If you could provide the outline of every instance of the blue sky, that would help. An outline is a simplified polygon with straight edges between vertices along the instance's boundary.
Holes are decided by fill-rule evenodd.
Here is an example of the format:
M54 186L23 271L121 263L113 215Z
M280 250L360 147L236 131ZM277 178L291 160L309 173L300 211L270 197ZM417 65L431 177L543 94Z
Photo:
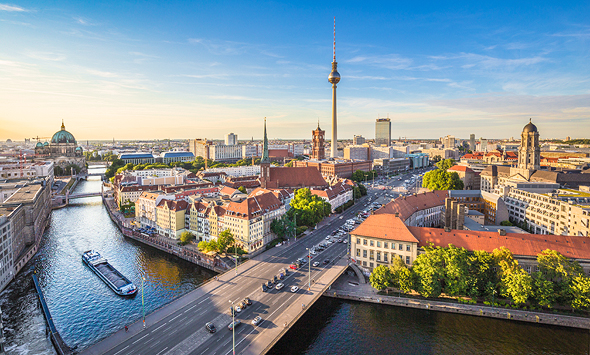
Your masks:
M531 116L543 138L572 136L590 138L590 2L570 2L566 5L536 1L524 3L504 2L442 4L438 2L241 2L127 2L34 1L0 2L0 139L51 136L65 119L66 128L79 139L218 138L231 131L243 139L261 136L263 118L267 116L270 138L309 138L318 121L330 136L331 88L327 81L332 59L332 20L336 15L338 68L343 80L338 84L339 138L351 138L356 133L373 139L375 118L390 116L393 137L436 138L449 134L465 138L472 132L479 138L516 138Z

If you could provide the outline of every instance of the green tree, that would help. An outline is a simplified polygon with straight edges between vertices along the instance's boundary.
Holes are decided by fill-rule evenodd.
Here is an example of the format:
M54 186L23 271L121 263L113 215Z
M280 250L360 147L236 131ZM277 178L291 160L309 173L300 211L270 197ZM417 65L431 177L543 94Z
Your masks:
M440 252L444 260L444 269L445 273L444 284L445 286L443 292L452 296L459 296L466 295L470 284L469 265L470 259L467 251L463 248L457 248L450 244L448 248L441 248Z
M54 165L54 175L57 176L63 176L64 174L63 170L60 166L56 165Z
M294 197L290 202L293 212L289 211L292 218L295 213L298 226L306 225L311 227L316 225L320 221L331 213L331 205L316 195L311 194L311 191L307 188L297 190Z
M556 302L557 296L554 290L554 284L549 280L547 280L544 274L540 272L536 272L532 274L533 278L533 298L536 304L542 307L552 307Z
M360 191L362 196L363 196L367 195L367 191L366 187L362 184L358 184L358 187Z
M247 191L245 187L241 186L238 188L238 191L243 192L241 193L247 194Z
M222 253L226 252L229 247L234 245L235 243L235 239L230 229L226 229L220 233L217 239L218 248L217 252Z
M110 179L110 178L114 177L114 176L119 168L125 165L124 161L120 159L114 159L111 164L107 169L105 173L105 176Z
M185 245L191 242L195 237L193 234L187 231L185 231L181 233L180 237L180 241L182 245Z
M504 220L506 221L503 221L499 224L502 226L515 226L508 220Z
M366 176L364 172L360 170L357 170L352 174L351 179L352 180L356 182L361 182L365 180L365 176Z
M438 297L442 293L443 285L443 281L445 277L444 266L444 260L443 253L440 247L424 246L425 253L418 255L413 264L412 270L417 279L416 287L416 291L424 297Z
M445 159L436 163L437 169L425 173L422 182L422 186L432 191L439 190L461 190L465 187L463 183L456 172L448 172L447 170L455 164L453 159Z
M453 159L445 159L436 163L437 168L445 171L455 165L455 160Z
M387 288L392 287L392 282L393 276L390 268L385 265L379 265L375 268L374 268L369 278L369 280L373 288L377 289L377 290L381 291Z
M353 186L353 195L355 199L358 199L362 197L361 192L359 187L355 186L354 188Z
M392 287L399 288L397 289L402 289L402 285L404 286L408 286L407 283L408 279L411 278L410 271L402 260L402 259L397 257L393 257L390 265L389 266L392 276ZM413 286L410 282L409 288L412 289ZM409 292L408 290L403 292Z
M507 296L511 298L513 302L517 305L521 305L527 302L527 301L533 294L533 281L531 276L520 267L505 275L504 276L503 281L506 286L506 292Z
M571 296L571 308L578 310L587 310L590 306L590 278L580 275L575 275L572 279L569 289Z
M556 251L548 249L537 255L537 259L539 270L544 276L546 280L553 282L554 286L554 291L557 297L556 302L562 304L567 304L571 302L570 284L575 276L583 275L583 270L577 262L569 259Z

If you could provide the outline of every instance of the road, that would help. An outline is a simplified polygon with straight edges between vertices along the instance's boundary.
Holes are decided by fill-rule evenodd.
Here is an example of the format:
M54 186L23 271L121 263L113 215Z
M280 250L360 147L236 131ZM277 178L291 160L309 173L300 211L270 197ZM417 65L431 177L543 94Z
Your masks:
M261 284L273 278L283 268L288 268L297 258L306 257L308 253L306 249L325 241L325 237L343 225L347 219L354 217L361 210L365 209L369 202L384 196L391 191L368 188L368 195L340 215L307 236L266 252L259 258L255 258L238 267L238 276L232 271L219 276L219 280L208 284L210 289L158 320L147 323L147 328L128 335L125 340L104 353L114 355L140 354L144 355L181 354L232 354L232 333L227 327L232 321L229 309L231 301L238 302L249 296L253 303L235 317L243 323L235 328L236 353L246 353L247 348L260 337L264 337L265 330L284 326L283 312L290 306L300 304L309 297L308 285L309 279L317 280L332 267L333 263L347 254L349 244L341 243L333 243L323 251L312 256L312 262L319 261L319 266L309 268L307 263L300 270L290 272L283 281L285 287L281 290L272 289L266 293L262 291ZM213 322L218 330L211 335L204 327L207 322ZM385 181L391 186L399 185L403 182L393 178ZM264 320L257 326L253 326L251 322L258 315ZM294 284L301 289L296 293L289 292ZM323 260L330 260L326 265Z

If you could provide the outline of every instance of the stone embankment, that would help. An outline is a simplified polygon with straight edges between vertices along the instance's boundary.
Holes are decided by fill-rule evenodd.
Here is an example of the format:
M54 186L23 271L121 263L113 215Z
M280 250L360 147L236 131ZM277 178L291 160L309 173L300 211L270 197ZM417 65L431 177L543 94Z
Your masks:
M495 318L500 319L552 325L584 329L590 329L590 319L587 318L548 313L501 308L481 305L471 305L402 297L380 295L368 284L358 284L358 280L351 278L347 275L342 275L323 295L335 298L389 305L402 307L406 307L483 317Z

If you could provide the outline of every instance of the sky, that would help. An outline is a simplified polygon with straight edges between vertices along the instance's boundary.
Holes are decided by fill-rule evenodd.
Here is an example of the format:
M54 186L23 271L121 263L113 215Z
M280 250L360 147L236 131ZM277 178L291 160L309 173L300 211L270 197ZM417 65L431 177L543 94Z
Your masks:
M341 79L338 85L338 139L349 139L358 134L374 139L376 118L390 117L393 138L437 138L442 136L498 138L517 137L531 117L543 138L590 138L590 1L545 2L541 1L440 2L354 1L141 1L0 1L0 139L48 138L59 129L63 118L66 128L78 139L176 139L197 138L220 139L232 131L241 139L261 138L265 116L270 139L309 139L318 122L330 137L332 88L327 79L332 63L333 20L336 16L336 58Z

